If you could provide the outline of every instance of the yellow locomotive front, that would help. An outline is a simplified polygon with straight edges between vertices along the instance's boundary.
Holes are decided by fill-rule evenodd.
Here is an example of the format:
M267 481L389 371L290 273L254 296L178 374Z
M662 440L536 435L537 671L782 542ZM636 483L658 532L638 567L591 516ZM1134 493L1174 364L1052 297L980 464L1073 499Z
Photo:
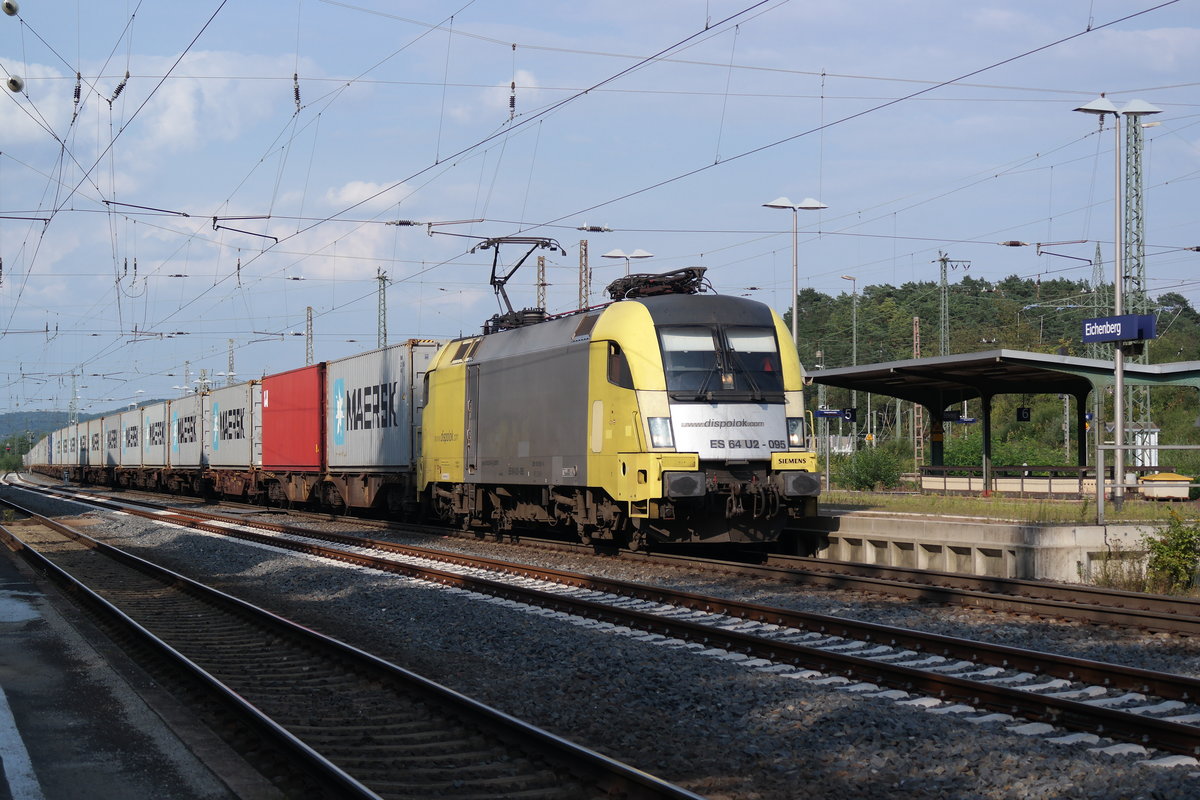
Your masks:
M608 540L634 547L665 541L753 542L774 541L790 518L815 515L820 482L803 404L801 367L779 316L764 304L742 298L669 291L679 276L663 282L664 276L633 276L614 290L622 299L604 308L453 342L441 352L431 371L422 427L421 483L427 508L448 521L505 530L524 524L552 524L570 529L585 541ZM648 295L637 279L651 279ZM702 270L680 271L697 280Z
M790 340L780 318L766 305L741 298L703 295L661 295L611 305L593 330L593 348L600 339L606 346L604 381L593 372L592 472L628 506L632 541L774 541L790 517L813 516L820 484L815 453L806 447L808 426L802 398L802 371L793 347L782 346Z

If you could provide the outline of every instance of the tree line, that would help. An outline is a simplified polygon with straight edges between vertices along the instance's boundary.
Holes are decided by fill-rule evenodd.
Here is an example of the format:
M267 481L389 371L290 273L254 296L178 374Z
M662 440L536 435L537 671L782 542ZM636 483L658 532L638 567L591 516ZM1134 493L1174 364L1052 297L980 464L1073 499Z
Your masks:
M1111 316L1111 286L1095 287L1083 280L1008 277L996 282L964 276L959 282L949 285L945 294L947 355L1006 349L1112 360L1112 345L1087 345L1081 341L1083 319ZM857 339L857 364L906 360L914 357L914 317L918 326L921 357L941 356L943 292L936 280L892 285L884 284L863 286L856 297L848 292L831 295L806 287L797 296L798 353L806 369L845 367L855 363L854 343ZM997 396L993 413L994 443L1026 457L1055 459L1044 463L1072 463L1061 423L1064 418L1063 400L1054 395ZM1146 343L1147 363L1200 360L1200 315L1183 295L1169 291L1149 299L1147 312L1156 315L1158 338ZM1161 428L1161 444L1200 443L1200 407L1194 387L1154 387L1151 392L1151 421ZM894 401L875 395L873 404L878 444L886 443L889 437L907 439L903 408ZM954 425L947 448L947 463L970 464L977 449L968 441L979 436L978 426ZM1200 467L1200 457L1192 453L1174 453L1165 460L1182 469ZM848 407L848 391L826 388L829 407ZM869 426L862 420L866 402L860 391L858 398L860 437ZM1016 421L1017 406L1032 407L1030 423ZM897 442L897 452L911 452L911 446ZM815 407L815 386L808 401ZM790 326L790 308L784 316ZM1127 301L1127 314L1135 311ZM902 437L895 437L897 423Z

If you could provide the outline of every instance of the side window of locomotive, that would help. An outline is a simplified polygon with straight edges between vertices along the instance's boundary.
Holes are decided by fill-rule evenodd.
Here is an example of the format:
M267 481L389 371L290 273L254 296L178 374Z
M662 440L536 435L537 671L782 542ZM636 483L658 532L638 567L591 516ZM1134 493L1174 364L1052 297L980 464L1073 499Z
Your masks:
M720 376L715 374L718 370L717 354L712 329L702 326L672 326L659 329L666 383L668 391L692 391L717 390L721 388Z
M607 378L609 382L622 388L633 389L634 385L628 360L619 344L609 341L608 346L607 371Z
M766 392L783 391L782 368L774 331L768 328L750 327L728 327L726 331L726 338L735 361L740 368L735 378L738 389L757 389Z
M473 357L481 341L481 339L465 340L460 342L451 360L451 363L459 363Z

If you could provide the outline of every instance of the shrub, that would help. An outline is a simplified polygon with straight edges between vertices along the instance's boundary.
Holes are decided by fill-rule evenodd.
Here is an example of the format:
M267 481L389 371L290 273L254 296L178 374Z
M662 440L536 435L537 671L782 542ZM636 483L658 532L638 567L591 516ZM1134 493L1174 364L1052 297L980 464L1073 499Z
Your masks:
M878 488L895 488L899 484L902 473L902 466L900 458L888 448L868 448L857 451L852 456L835 458L832 465L832 478L841 486L861 491L869 491Z
M1156 590L1165 593L1186 593L1193 584L1200 559L1200 525L1185 522L1174 509L1169 509L1170 519L1166 527L1157 537L1146 537L1146 546L1149 556L1147 567L1149 580Z
M1097 586L1125 591L1142 592L1148 591L1147 566L1147 558L1144 552L1125 550L1119 541L1108 542L1106 553L1092 564L1091 582ZM1085 578L1081 566L1080 573L1081 579Z

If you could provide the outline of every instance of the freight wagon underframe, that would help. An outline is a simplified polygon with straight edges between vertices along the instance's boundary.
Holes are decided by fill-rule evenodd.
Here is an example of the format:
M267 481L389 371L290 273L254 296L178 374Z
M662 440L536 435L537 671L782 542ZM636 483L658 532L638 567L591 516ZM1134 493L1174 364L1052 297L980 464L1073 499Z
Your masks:
M256 474L257 482L255 492L263 502L274 505L310 504L345 511L351 508L374 509L399 517L408 518L415 516L417 508L414 478L411 473L331 472L327 473L263 471Z
M201 496L216 496L228 499L279 506L310 505L345 511L352 508L375 509L397 517L414 517L418 509L413 476L409 473L376 473L344 472L330 473L219 469L183 469L139 467L43 466L34 470L53 478L105 486Z

